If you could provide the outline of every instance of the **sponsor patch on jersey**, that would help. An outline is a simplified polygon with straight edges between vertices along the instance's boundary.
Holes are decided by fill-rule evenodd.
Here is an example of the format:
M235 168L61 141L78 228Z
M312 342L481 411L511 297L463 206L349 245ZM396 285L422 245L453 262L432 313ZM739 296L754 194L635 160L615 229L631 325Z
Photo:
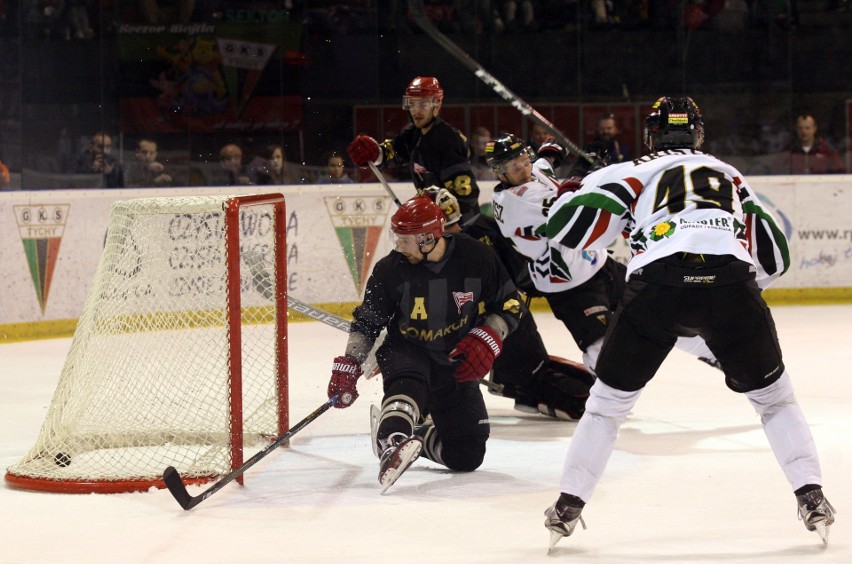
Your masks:
M688 125L689 122L687 113L670 113L668 119L668 123L678 125Z
M701 276L691 275L684 275L683 280L684 284L711 284L715 283L716 279L716 275L705 275Z
M459 315L461 313L462 306L466 303L474 301L474 296L473 292L454 292L452 293L454 301L457 306Z

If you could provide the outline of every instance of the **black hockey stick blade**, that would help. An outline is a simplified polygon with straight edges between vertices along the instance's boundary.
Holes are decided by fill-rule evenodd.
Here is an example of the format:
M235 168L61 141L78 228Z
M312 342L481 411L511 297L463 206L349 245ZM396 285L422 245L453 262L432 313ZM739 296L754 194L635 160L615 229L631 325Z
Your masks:
M467 67L496 93L524 115L543 127L551 133L566 149L593 164L594 159L566 137L566 135L525 101L509 89L450 39L434 26L424 12L423 0L408 0L415 21L422 30L454 57Z
M195 496L190 495L177 469L170 466L163 473L163 479L166 486L181 507L185 510L190 510L237 478L252 466L276 449L334 405L337 398L336 396L327 401L294 426L286 433L277 438L274 442L258 452L237 468L217 481L199 495Z

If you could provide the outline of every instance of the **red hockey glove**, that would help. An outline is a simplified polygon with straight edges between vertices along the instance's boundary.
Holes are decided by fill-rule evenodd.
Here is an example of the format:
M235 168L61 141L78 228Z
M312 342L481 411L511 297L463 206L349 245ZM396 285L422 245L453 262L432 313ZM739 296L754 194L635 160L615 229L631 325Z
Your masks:
M375 139L369 136L359 135L353 140L347 148L347 151L352 161L359 166L366 167L371 162L375 164L378 160L380 155L380 149L379 145Z
M363 374L359 363L352 358L347 356L339 356L334 358L332 370L332 375L328 385L328 397L331 398L337 395L337 400L333 406L337 408L344 408L348 407L357 399L358 394L356 386L358 378Z
M537 151L537 156L547 158L554 169L558 168L568 156L567 150L557 143L556 139L552 136L548 136L544 141Z
M502 340L493 328L486 326L478 326L471 330L456 346L448 355L448 359L461 361L454 374L457 381L462 382L477 380L482 378L489 373L495 360L502 351Z

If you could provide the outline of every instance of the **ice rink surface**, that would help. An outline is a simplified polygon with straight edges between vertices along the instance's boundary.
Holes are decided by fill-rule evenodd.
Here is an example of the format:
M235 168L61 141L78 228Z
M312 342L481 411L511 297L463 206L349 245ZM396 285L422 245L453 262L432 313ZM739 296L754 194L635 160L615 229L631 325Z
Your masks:
M852 562L852 306L773 307L785 360L820 453L826 494L839 513L827 548L797 520L794 497L766 442L759 420L746 399L725 389L721 373L675 350L643 394L622 430L604 478L583 514L588 527L561 541L549 557L542 511L555 500L564 456L576 424L515 412L509 400L486 394L493 429L483 467L471 474L455 474L421 459L383 497L378 494L377 465L369 443L369 405L380 400L379 380L361 381L361 397L350 409L328 411L293 438L292 448L271 454L247 472L245 488L232 483L194 509L185 513L167 491L105 495L50 494L0 488L0 563L92 563L379 562L426 563L455 562L510 563L555 562L725 563ZM0 345L0 460L4 469L17 461L33 445L51 399L71 339ZM346 334L319 323L291 323L291 421L295 423L324 402L332 357L343 352ZM550 353L581 359L565 328L549 314L535 314Z

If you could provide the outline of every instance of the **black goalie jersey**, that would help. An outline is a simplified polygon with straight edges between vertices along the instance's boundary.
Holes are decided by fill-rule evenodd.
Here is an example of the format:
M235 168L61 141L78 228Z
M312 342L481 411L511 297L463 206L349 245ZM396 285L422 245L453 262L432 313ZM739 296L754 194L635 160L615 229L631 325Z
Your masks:
M514 285L505 269L491 250L484 244L464 235L446 236L448 247L444 258L437 263L410 264L403 255L395 251L377 262L368 281L363 303L355 309L351 331L360 333L374 341L385 326L389 329L385 343L403 340L430 351L436 363L448 365L447 355L472 328L483 323L486 316L493 314L503 317L511 332L517 326L521 313L521 303Z

